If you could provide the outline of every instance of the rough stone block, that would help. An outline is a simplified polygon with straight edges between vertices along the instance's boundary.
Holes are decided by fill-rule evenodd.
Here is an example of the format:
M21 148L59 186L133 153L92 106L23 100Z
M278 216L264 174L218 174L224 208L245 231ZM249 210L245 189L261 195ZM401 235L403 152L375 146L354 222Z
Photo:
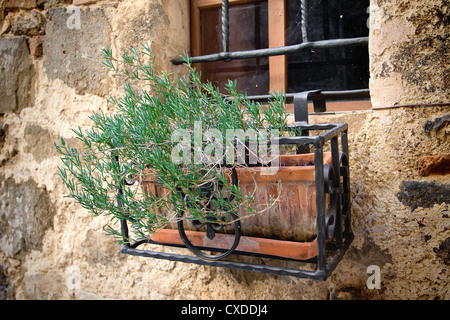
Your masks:
M443 260L446 265L450 265L450 237L449 237L442 243L441 243L439 247L434 249L433 251L436 253L436 256Z
M73 0L73 5L91 4L95 3L96 2L98 1L96 0Z
M5 0L3 5L4 5L5 8L19 8L28 9L35 8L36 6L36 0Z
M56 151L52 143L57 140L57 137L52 134L46 129L34 124L28 124L25 128L24 133L24 137L27 144L26 144L24 148L24 152L32 154L35 160L39 163L50 157L57 155Z
M447 65L448 37L448 19L444 18L448 16L448 6L442 5L442 1L436 0L428 0L402 1L402 4L390 1L377 1L373 0L370 7L370 32L369 37L371 86L372 104L374 108L389 108L395 105L402 105L424 103L440 103L448 101L448 69Z
M42 35L45 33L45 26L46 22L44 16L39 12L35 10L32 10L31 13L22 13L16 18L12 24L11 31L14 35L22 36L25 35L27 36Z
M0 121L0 150L2 149L6 138L7 128L6 122Z
M439 184L434 182L422 181L402 181L400 188L400 192L396 194L398 198L402 203L410 208L412 213L417 207L429 208L436 204L445 203L450 203L450 184Z
M445 155L437 155L424 157L418 160L418 165L419 169L418 171L421 176L427 176L431 174L439 174L444 175L450 173L450 153Z
M45 188L38 187L36 182L31 179L22 184L18 184L11 178L6 179L0 175L0 247L1 251L9 257L14 257L16 254L33 249L39 249L42 247L43 235L47 229L53 227L53 217L55 213L55 209Z
M3 18L2 15L2 11L0 7L0 36L9 32L14 19L12 14L3 15Z
M103 60L101 49L109 46L111 27L110 22L103 9L99 8L82 10L78 7L72 6L70 7L50 8L47 12L47 19L46 36L44 42L44 67L50 80L60 79L70 87L74 88L77 94L93 94L101 96L109 96L110 78L106 67L102 64Z
M33 36L29 41L30 54L35 57L37 58L42 56L43 54L43 37L41 36Z
M72 0L37 0L37 6L42 9L47 9L51 7L55 7L64 5L65 4L72 4Z
M32 64L26 39L22 38L17 38L15 39L0 39L0 113L19 111L23 108L29 106L31 93L33 70Z

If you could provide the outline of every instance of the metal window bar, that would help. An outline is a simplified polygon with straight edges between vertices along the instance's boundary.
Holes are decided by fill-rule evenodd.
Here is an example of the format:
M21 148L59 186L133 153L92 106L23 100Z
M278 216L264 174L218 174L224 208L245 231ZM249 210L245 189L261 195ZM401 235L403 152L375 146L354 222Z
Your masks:
M307 32L308 26L308 1L306 0L301 0L301 21L302 39L303 43L309 42L308 41L308 36Z
M229 21L228 0L222 0L222 13L221 17L222 21L222 35L223 39L222 42L223 48L223 52L228 52L229 50Z
M314 112L318 113L322 112L326 112L326 101L359 100L371 98L369 89L357 89L355 90L329 91L314 90L297 93L291 93L285 94L286 102L294 104L294 114L296 122L301 121L308 122L308 110L307 105L308 101L312 101L314 106ZM271 95L259 95L257 96L249 96L248 98L254 101L263 102L271 98Z
M194 57L190 57L189 59L191 63L213 62L218 61L229 61L241 59L246 59L270 56L274 56L294 53L302 50L311 48L314 49L326 49L339 47L358 46L367 45L369 37L357 37L359 38L337 39L314 41L281 47L250 50L245 51L225 52L205 55ZM180 65L184 63L184 59L173 59L172 62L175 65Z

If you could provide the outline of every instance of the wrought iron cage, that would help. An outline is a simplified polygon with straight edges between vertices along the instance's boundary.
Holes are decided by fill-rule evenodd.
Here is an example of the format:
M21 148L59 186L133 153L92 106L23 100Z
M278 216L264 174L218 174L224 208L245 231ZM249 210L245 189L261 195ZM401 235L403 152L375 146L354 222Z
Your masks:
M278 138L279 144L295 145L298 153L314 152L317 223L317 256L305 261L292 261L297 266L270 265L258 259L254 262L233 261L233 255L251 255L260 258L269 258L276 263L288 259L280 257L244 252L236 250L225 260L207 260L195 255L163 252L138 248L145 244L162 244L150 239L146 239L138 242L124 244L120 252L130 255L218 267L251 271L319 280L325 280L335 268L346 252L354 237L351 228L350 174L348 161L349 157L348 140L348 125L344 123L320 124L308 124L308 100L313 102L315 112L326 112L326 101L335 100L369 99L369 89L360 90L330 91L315 90L286 95L287 103L294 103L294 115L295 121L293 127L300 127L302 131L302 136ZM306 0L301 1L302 12L301 17L303 43L283 47L233 52L229 52L228 0L222 0L222 18L223 52L190 58L192 63L219 61L230 61L234 59L245 59L266 56L271 56L288 54L309 48L321 49L326 48L367 45L368 37L314 41L309 41L307 32L308 18ZM328 167L323 162L324 147L329 145L332 161L331 168L338 178L330 179ZM121 220L122 234L128 239L128 228L126 220ZM325 204L326 194L335 195L335 200L326 209ZM271 96L253 96L249 98L257 101L266 101ZM172 244L164 244L164 246L185 247L184 245ZM182 64L184 60L174 59L173 64ZM315 268L304 268L304 263L315 266ZM309 135L313 131L318 133L314 135ZM201 249L214 250L210 248L198 248ZM118 193L124 191L119 188ZM329 228L333 228L331 234Z
M135 243L124 244L121 250L122 253L131 255L218 267L237 269L320 280L325 280L334 269L345 253L353 239L353 234L351 229L350 176L348 160L349 156L348 143L348 127L347 123L323 124L309 124L305 121L300 121L303 115L307 115L307 100L312 98L316 105L320 105L326 101L326 97L335 97L336 93L315 91L311 94L304 93L288 96L288 99L294 100L295 122L291 127L300 127L305 135L312 131L319 134L308 136L279 137L278 141L280 145L295 145L298 153L309 152L311 147L314 154L317 221L317 256L306 261L300 261L299 268L269 265L265 262L247 263L226 260L209 261L197 256L187 254L169 253L151 250L138 249L142 244L162 244L150 239L146 239ZM331 167L339 178L331 179L326 166L323 162L324 148L329 145L332 160ZM232 255L250 255L262 258L271 258L271 261L281 261L287 259L279 257L238 251L234 250ZM327 209L325 206L325 194L334 195L335 199ZM121 220L122 234L128 239L128 228L126 220ZM315 265L315 270L301 268L304 262ZM180 245L163 243L167 246L181 247ZM329 228L333 228L332 237L328 236ZM253 97L258 100L268 99L268 97ZM354 93L353 98L359 97L361 93ZM198 249L215 250L210 248L200 248ZM118 192L123 192L119 187ZM220 252L225 250L216 249Z

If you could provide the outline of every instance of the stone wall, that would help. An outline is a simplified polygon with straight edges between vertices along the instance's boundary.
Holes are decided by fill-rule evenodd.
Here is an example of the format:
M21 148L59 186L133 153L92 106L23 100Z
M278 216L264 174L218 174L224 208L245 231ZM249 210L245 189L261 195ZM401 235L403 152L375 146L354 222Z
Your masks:
M348 122L350 130L350 150L353 229L356 239L329 280L322 282L122 255L118 244L102 230L109 219L90 215L63 195L68 194L56 173L60 161L52 145L61 136L70 143L77 145L71 128L90 126L89 115L97 111L111 112L112 108L106 101L109 95L121 94L121 84L102 67L101 48L108 46L116 53L143 42L149 43L159 66L178 76L186 70L169 62L189 48L189 9L187 0L48 0L0 0L0 166L0 299L95 299L102 298L125 299L450 299L448 282L450 242L449 181L444 170L423 172L423 160L438 155L447 156L449 148L449 130L448 64L446 60L448 7L438 0L390 1L372 0L370 24L371 98L374 110L309 117L311 122ZM367 268L370 264L381 268L381 289L367 289Z
M440 0L420 1L409 1L403 0L395 1L371 0L371 7L369 51L371 65L371 76L370 87L372 94L372 105L376 108L397 105L423 104L448 102L450 97L448 86L450 75L448 68L448 40L449 8L445 1Z

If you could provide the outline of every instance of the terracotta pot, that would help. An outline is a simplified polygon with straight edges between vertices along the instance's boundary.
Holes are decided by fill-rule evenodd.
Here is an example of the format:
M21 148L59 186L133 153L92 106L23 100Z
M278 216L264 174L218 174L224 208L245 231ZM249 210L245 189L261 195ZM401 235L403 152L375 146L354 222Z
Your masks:
M248 217L242 206L241 211L241 236L237 251L304 260L317 256L316 229L316 196L314 154L302 154L298 155L280 155L280 167L275 175L261 175L261 168L245 167L237 168L237 173L240 189L243 194L253 194L255 198L253 209L260 213ZM213 240L208 239L205 232L198 231L188 222L184 222L184 227L191 243L195 246L206 248L228 249L234 241L232 227L226 227L217 232ZM152 241L163 244L184 245L174 223L165 229L161 230L151 238ZM158 185L155 178L150 174L144 177L143 186L145 190L159 197L167 196L167 191L162 186ZM324 153L324 164L331 164L331 154ZM329 201L326 196L326 208Z
M314 174L314 154L304 154L300 155L280 155L280 167L275 175L261 175L260 170L253 168L238 168L238 179L242 194L252 194L255 190L255 180L257 189L254 209L258 211L268 207L267 211L242 220L241 224L242 234L282 240L303 241L312 241L316 235L316 196ZM326 154L324 158L324 164L331 163L331 154ZM280 198L274 203L269 198ZM245 216L245 212L241 212L241 216ZM281 184L277 187L279 180Z

